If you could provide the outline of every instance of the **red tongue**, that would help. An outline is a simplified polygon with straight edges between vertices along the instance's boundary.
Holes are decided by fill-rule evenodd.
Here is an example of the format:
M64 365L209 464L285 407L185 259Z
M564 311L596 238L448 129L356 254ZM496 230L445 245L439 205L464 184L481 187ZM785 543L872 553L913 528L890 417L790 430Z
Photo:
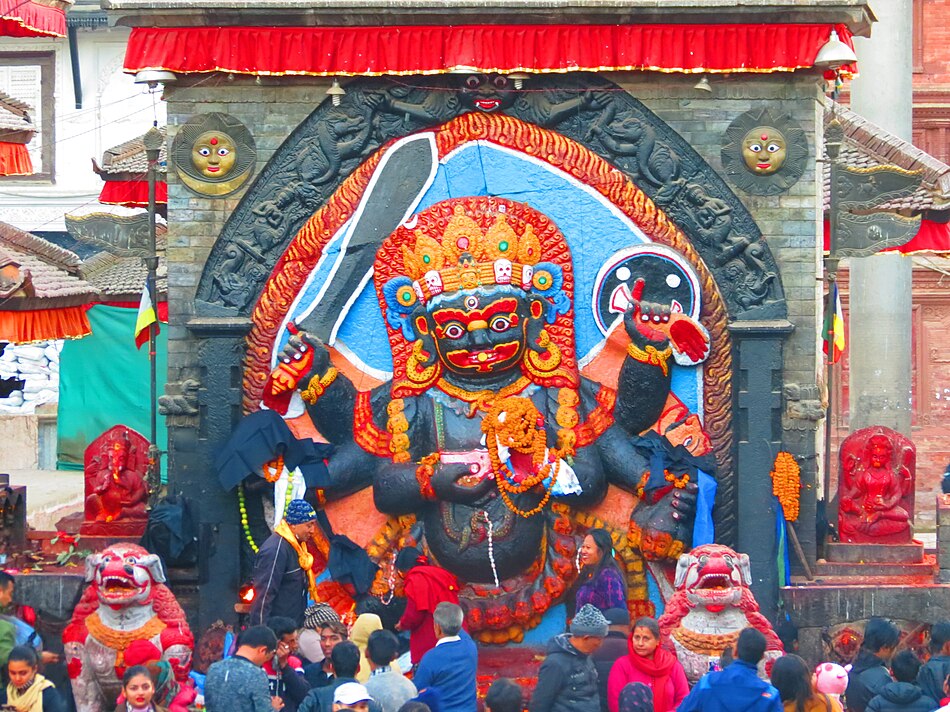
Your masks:
M727 607L724 605L707 605L706 610L712 613L718 613L723 611Z

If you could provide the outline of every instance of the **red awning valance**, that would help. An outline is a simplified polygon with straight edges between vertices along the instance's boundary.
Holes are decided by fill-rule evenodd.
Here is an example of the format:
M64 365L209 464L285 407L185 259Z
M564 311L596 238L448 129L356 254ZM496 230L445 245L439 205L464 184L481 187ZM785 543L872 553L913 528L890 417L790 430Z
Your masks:
M144 180L118 180L116 181L106 181L100 194L99 202L104 204L117 205L122 205L126 207L148 207L148 182ZM167 204L167 185L165 181L156 181L156 204Z
M0 310L0 341L21 344L60 339L70 339L81 338L91 333L91 328L83 305L68 307L37 310L10 311Z
M0 0L0 37L66 37L66 23L64 10L40 4L31 0Z
M905 255L922 254L939 254L950 255L950 223L941 223L929 220L923 219L917 233L910 241L899 247L881 250L881 253L900 253ZM824 229L823 249L827 253L829 249L829 220L824 220Z
M639 70L675 72L774 72L809 67L834 28L844 42L851 44L851 34L844 25L815 24L685 25L598 25L327 27L239 27L133 28L127 49L124 71L132 73L152 68L182 73L220 72L269 75L403 75L447 73L458 69L482 72L554 72Z
M0 142L0 176L31 175L34 173L32 163L27 148L26 144L16 143Z

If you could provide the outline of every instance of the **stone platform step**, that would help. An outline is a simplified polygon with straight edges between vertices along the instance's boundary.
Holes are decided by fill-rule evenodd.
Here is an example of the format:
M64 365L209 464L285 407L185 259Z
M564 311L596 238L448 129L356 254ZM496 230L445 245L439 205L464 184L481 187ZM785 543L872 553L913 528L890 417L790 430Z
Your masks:
M931 582L907 585L891 585L876 581L868 585L849 585L841 586L830 584L795 585L781 589L781 596L792 619L799 628L821 628L849 621L876 616L899 618L924 622L934 622L950 617L950 585L938 585Z
M817 577L836 576L852 576L861 577L870 583L880 577L896 577L933 578L936 572L936 562L934 556L922 556L918 563L896 562L840 562L819 560L816 564L815 571Z
M839 588L850 587L872 587L876 586L893 587L917 587L934 585L936 581L935 576L929 572L925 575L913 576L856 576L819 574L814 580L810 581L803 576L791 576L791 585L805 587L835 587Z
M916 541L909 544L870 544L828 543L826 551L828 562L839 563L920 563L924 561L924 546L922 542Z

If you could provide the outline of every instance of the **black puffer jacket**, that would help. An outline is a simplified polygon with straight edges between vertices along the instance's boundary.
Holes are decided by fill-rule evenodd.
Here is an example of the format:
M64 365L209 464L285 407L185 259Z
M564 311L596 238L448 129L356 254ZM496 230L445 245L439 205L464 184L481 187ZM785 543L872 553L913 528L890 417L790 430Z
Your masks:
M600 712L600 705L597 682L598 678L594 663L588 655L582 653L570 644L570 634L561 634L552 639L548 646L547 655L539 671L537 685L530 701L529 712Z
M849 681L846 693L847 708L849 712L865 712L867 706L871 699L880 693L887 684L894 682L883 660L866 649L861 647L849 675Z
M871 699L866 708L867 712L932 712L939 707L939 703L931 697L924 695L920 688L915 684L907 682L892 682L884 686L880 694Z

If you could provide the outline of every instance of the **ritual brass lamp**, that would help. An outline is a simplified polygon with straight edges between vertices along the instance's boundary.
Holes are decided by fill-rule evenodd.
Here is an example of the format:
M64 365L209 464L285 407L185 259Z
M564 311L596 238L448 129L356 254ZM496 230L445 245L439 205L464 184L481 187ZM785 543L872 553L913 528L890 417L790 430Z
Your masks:
M149 327L150 404L150 429L149 466L146 479L150 497L150 504L155 505L161 486L161 451L157 443L157 343L158 321L157 282L158 259L156 241L156 190L158 163L160 152L165 140L155 124L142 137L147 159L149 238L149 255L145 260L148 272L147 283L151 304L156 313L156 319Z

